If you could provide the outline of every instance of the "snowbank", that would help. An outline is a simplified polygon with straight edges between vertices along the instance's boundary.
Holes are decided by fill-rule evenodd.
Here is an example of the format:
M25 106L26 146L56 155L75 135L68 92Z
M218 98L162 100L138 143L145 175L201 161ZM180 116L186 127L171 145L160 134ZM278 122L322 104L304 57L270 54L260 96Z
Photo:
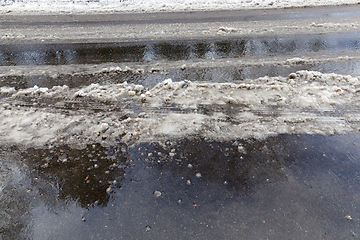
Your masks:
M248 9L273 8L287 8L294 7L317 6L342 5L349 4L358 4L358 0L311 0L307 1L301 0L220 0L201 0L197 1L191 0L135 0L124 1L106 0L102 0L94 2L84 1L76 1L60 0L56 1L40 0L14 0L16 1L0 0L1 5L0 14L68 14L110 13L125 12L170 12L193 11L233 10Z
M195 136L199 136L211 139L229 139L264 138L268 136L285 133L292 134L304 133L309 134L328 134L357 132L360 128L359 102L360 80L355 77L306 71L300 71L285 77L266 77L235 83L216 83L183 81L177 82L168 79L148 89L140 85L128 84L101 85L94 84L78 89L71 89L66 86L57 86L50 89L36 87L18 90L7 87L0 88L0 128L0 143L20 143L28 146L64 143L82 145L96 142L106 145L119 141L131 144L136 142L153 141Z

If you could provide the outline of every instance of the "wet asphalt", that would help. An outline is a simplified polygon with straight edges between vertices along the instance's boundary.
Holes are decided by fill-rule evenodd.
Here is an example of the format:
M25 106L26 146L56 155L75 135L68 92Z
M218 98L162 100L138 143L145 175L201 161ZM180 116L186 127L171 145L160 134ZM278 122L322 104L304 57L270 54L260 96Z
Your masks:
M183 139L170 139L164 143L146 142L131 146L115 141L111 147L104 147L97 143L89 144L83 150L67 145L45 146L36 148L9 144L0 145L0 238L5 239L327 239L358 239L360 235L360 153L359 149L360 135L356 133L347 135L322 136L318 135L280 135L263 139L235 139L231 141L220 139L205 139L194 136ZM204 39L134 43L42 44L0 45L0 66L43 65L49 66L81 64L122 63L134 63L150 64L154 61L188 61L212 59L240 59L246 57L257 59L281 56L290 57L316 53L341 55L344 51L357 53L359 46L359 31L348 33L339 33L236 38L216 39ZM17 88L27 88L35 85L49 87L66 83L71 87L78 87L94 82L111 84L125 81L150 86L169 78L176 80L188 79L219 82L234 81L265 76L285 76L298 70L312 70L358 76L359 62L355 60L321 62L316 64L303 62L293 65L263 65L232 67L191 68L170 70L165 74L160 72L101 74L76 76L59 74L56 78L45 76L6 76L0 78L0 86L13 86ZM323 9L318 13L312 8L309 13L265 15L255 12L240 16L236 12L226 13L245 20L299 17L333 16L340 17L347 13ZM143 15L144 19L118 19L118 24L137 23L149 21L150 15ZM175 21L170 14L158 14L164 19L152 21ZM201 15L193 21L208 21ZM347 14L360 14L348 8ZM15 24L22 24L13 17Z

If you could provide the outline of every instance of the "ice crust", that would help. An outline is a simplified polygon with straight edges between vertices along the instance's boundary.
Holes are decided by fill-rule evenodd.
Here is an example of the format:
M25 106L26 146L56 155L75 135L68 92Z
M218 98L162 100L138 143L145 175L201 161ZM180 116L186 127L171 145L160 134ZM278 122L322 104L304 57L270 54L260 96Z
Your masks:
M220 1L214 0L199 0L201 1L187 0L183 1L177 0L130 0L126 1L102 0L94 2L90 1L76 1L60 0L56 1L42 0L14 0L16 1L1 0L0 3L2 6L0 10L0 14L70 14L108 13L125 12L170 12L193 11L226 10L255 9L264 8L283 8L313 6L341 5L350 4L358 4L358 0L313 0L309 1L295 0L224 0Z
M360 128L359 101L359 78L355 77L309 71L300 71L285 77L264 77L256 79L250 79L237 83L218 83L182 81L174 83L170 78L149 89L139 85L125 83L109 85L92 84L82 88L72 89L66 86L56 86L50 89L36 87L16 90L12 88L4 87L0 88L0 127L0 142L23 144L27 146L42 146L61 143L75 144L79 147L94 142L109 145L119 141L130 144L147 141L161 141L167 139L198 136L210 139L229 139L264 138L268 136L285 133L290 134L328 134L357 132Z

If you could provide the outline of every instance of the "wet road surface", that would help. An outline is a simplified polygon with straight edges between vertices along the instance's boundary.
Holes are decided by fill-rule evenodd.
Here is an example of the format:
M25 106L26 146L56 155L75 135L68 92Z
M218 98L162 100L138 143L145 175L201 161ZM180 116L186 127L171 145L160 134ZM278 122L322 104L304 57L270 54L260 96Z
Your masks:
M344 135L279 134L263 139L252 138L227 140L220 138L206 138L198 136L176 137L161 141L125 143L121 136L109 146L100 142L85 142L82 147L57 142L40 146L25 145L2 141L0 148L0 235L3 239L156 239L305 239L358 239L360 232L359 220L360 158L360 135L356 132ZM219 35L194 39L149 40L129 42L124 41L75 43L33 42L32 38L15 45L3 38L0 47L0 87L29 88L34 86L49 87L66 84L72 89L95 83L101 84L134 83L152 87L168 78L178 81L239 82L266 76L286 76L300 69L359 76L358 41L358 30L319 33L233 36L224 28ZM330 8L311 9L309 14L294 8L296 14L273 12L273 15L252 11L243 17L233 12L219 14L222 21L244 21L284 19L313 19L326 17L340 18L359 15L354 8L345 7L338 9ZM179 22L168 14L132 15L134 20L122 24L146 23L152 15L158 23ZM73 104L57 107L77 111L106 112L109 105L91 101L84 107ZM217 111L234 113L245 106L226 105L198 106L197 111L209 115ZM358 113L357 106L340 107L328 114L341 117L346 113ZM4 26L10 28L22 22L21 18L6 16L16 23L8 23L4 16ZM7 95L0 95L4 111L18 109L5 102ZM151 106L139 107L134 104L135 111L155 111ZM54 111L50 103L53 99L43 99L44 107ZM123 120L130 119L121 103L117 112L124 111ZM228 113L219 122L232 123ZM208 20L205 14L203 20L189 19L203 23ZM172 111L185 111L172 106ZM136 20L136 15L147 19ZM32 108L25 104L20 107Z
M2 170L8 170L2 174L2 195L1 199L2 235L4 239L20 239L29 237L35 239L99 239L171 239L175 237L193 239L279 239L356 239L359 234L359 174L359 134L343 136L296 136L282 135L262 141L253 140L225 142L200 139L171 141L165 147L154 143L144 143L131 148L120 144L111 148L104 148L96 144L81 150L73 149L69 146L61 146L51 149L28 149L24 151L3 148L1 159Z
M12 86L16 88L32 87L36 85L40 87L50 87L64 84L75 87L94 82L118 83L127 82L151 86L168 78L178 81L185 79L197 81L229 82L266 76L285 76L302 69L318 71L325 73L334 73L357 76L359 72L358 68L359 32L351 33L336 33L307 35L256 37L239 39L235 38L216 41L203 40L191 41L148 42L132 45L118 43L106 44L65 44L21 45L0 45L0 86ZM114 70L114 68L121 66L124 70L120 71ZM106 69L112 66L113 70Z

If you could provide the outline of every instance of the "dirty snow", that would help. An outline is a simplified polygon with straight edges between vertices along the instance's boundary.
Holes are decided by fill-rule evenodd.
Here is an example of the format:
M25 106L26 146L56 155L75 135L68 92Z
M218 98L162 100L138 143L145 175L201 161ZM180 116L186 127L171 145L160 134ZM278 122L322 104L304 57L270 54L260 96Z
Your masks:
M34 77L47 77L55 80L62 76L82 77L87 76L91 76L95 78L102 75L115 75L125 73L136 75L151 73L156 73L165 76L170 72L175 70L196 69L227 68L235 68L257 66L283 66L287 68L301 64L316 65L326 62L342 63L349 61L360 62L360 56L355 52L347 51L343 50L341 57L337 52L324 55L317 53L307 53L306 56L299 57L279 56L267 56L261 59L257 58L244 56L240 58L196 59L173 61L169 61L155 60L143 63L135 62L114 63L110 62L99 64L81 64L59 65L29 65L7 66L0 66L0 78L17 77L21 78ZM8 91L12 91L11 88L7 87ZM150 83L144 83L147 87ZM2 91L6 91L4 87ZM354 71L356 76L357 71Z
M224 0L220 1L214 0L202 0L198 1L190 0L186 0L182 1L178 0L139 0L117 1L113 0L89 1L75 1L61 0L57 1L39 0L14 0L16 1L0 0L1 5L0 14L70 14L108 13L127 12L170 12L193 11L226 10L255 9L264 8L287 8L294 7L317 6L339 5L352 4L358 4L358 0L314 0L310 1L296 0Z
M27 146L39 146L68 143L81 147L86 144L97 142L107 146L118 140L129 144L146 141L159 141L184 137L199 136L210 139L229 139L264 138L268 136L286 133L291 134L342 134L359 131L360 127L359 105L360 79L356 77L307 71L300 71L285 77L266 77L251 79L236 83L217 83L184 81L176 82L168 79L148 89L141 85L130 84L126 83L109 85L92 84L81 88L70 88L66 86L56 86L50 89L36 87L16 90L8 87L0 87L0 130L1 142L25 144Z

